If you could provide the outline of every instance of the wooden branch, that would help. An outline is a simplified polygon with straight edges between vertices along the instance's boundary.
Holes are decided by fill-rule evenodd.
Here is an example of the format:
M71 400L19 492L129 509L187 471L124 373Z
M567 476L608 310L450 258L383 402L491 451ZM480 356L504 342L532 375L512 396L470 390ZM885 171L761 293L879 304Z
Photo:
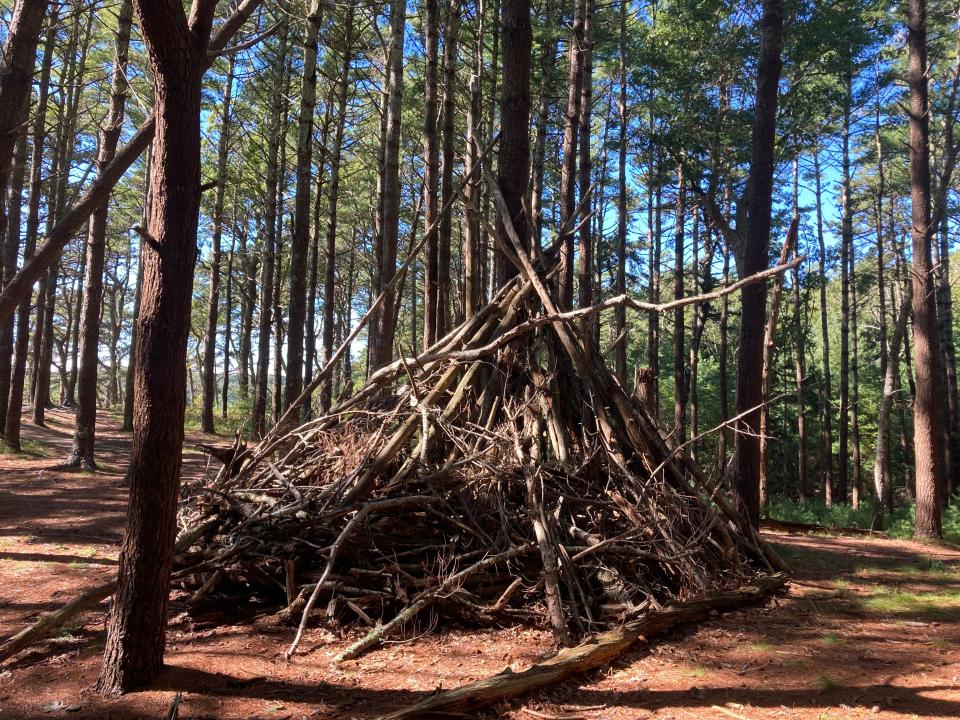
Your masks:
M517 674L508 670L450 691L433 695L414 705L384 716L380 720L412 720L433 714L470 711L542 690L573 676L603 667L614 661L636 642L664 632L678 625L704 619L713 611L731 610L761 601L786 585L788 579L783 573L762 577L755 584L732 591L707 595L696 600L673 604L661 610L654 610L618 629L607 632L572 648L563 649L553 657Z
M46 239L5 286L0 294L0 322L6 321L25 298L29 297L35 282L45 273L93 212L108 202L114 186L151 143L155 132L155 118L151 114L126 144L118 150L113 160L106 166L78 200L58 221L48 233ZM210 51L217 51L225 46L263 0L244 0L213 36L208 45ZM207 67L214 62L212 58L208 60Z
M537 546L530 544L515 546L504 552L486 557L473 565L450 576L436 587L420 594L417 599L385 625L378 625L368 634L348 647L335 658L336 662L354 659L381 642L388 634L412 619L420 612L433 604L444 595L454 590L467 577L499 563L530 552Z
M44 614L32 624L0 641L0 662L3 662L35 642L45 637L78 614L93 607L114 593L117 583L116 577L76 597L56 610ZM208 521L188 529L181 534L175 546L175 552L181 552L189 548L215 521Z
M377 511L404 509L413 506L437 501L431 496L415 495L389 499L364 504L348 522L330 548L330 554L324 571L311 593L303 611L296 635L284 655L285 660L289 662L300 642L308 620L309 614L314 605L325 582L330 575L340 551L346 540L357 526L370 514Z
M396 285L416 258L425 243L427 238L451 207L456 194L454 193L438 214L433 224L425 230L424 236L411 248L405 260L398 268L393 278L384 289L374 300L357 324L332 355L329 361L315 375L297 398L290 403L287 409L261 443L260 447L269 447L290 421L299 416L299 410L302 405L329 375L346 350L378 309L387 295ZM486 146L480 159L481 161L493 148L499 140L499 132ZM468 173L460 181L463 186L471 179L472 173ZM477 168L482 167L478 161ZM0 321L4 320L0 313Z
M95 606L105 599L113 594L116 588L116 580L111 580L92 589L76 597L69 602L54 611L42 614L37 621L5 639L0 645L0 661L6 660L63 625L71 618L82 612Z

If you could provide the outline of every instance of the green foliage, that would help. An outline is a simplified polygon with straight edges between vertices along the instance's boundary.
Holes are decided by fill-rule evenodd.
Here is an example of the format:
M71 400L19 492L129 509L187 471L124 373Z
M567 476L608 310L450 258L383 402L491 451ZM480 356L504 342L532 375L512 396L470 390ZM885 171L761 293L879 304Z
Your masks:
M859 509L854 509L850 504L836 504L828 508L822 500L812 499L802 504L793 499L779 497L771 499L767 512L769 517L779 520L821 525L829 527L847 527L863 529L871 529L874 511L869 503L863 503ZM915 505L911 504L897 507L892 515L885 518L885 533L892 538L910 538L913 534L915 515ZM952 502L943 509L943 533L945 542L960 545L960 498L954 498Z

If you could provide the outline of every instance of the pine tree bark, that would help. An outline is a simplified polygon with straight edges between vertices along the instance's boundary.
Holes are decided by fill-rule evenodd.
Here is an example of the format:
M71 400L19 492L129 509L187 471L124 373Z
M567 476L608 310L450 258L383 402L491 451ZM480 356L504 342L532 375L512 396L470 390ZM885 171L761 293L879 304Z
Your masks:
M242 272L242 283L240 287L241 302L240 313L240 333L238 353L238 393L241 401L249 400L251 376L253 313L256 300L256 260L253 252L248 249L248 238L245 230L241 229L239 241L239 261Z
M202 369L201 432L215 433L214 408L216 400L216 374L215 370L217 331L220 313L220 289L222 254L221 247L226 186L228 177L227 165L231 139L231 107L233 91L235 64L235 54L230 54L220 109L220 128L217 151L216 184L212 217L210 270L207 318ZM229 342L229 331L225 335L225 342Z
M30 94L42 22L47 8L47 0L19 0L15 4L7 31L6 41L0 54L0 238L6 238L7 220L5 203L16 143L20 134L18 130L25 116Z
M8 221L6 235L4 239L2 281L5 286L16 271L17 257L20 246L23 203L23 191L25 184L28 149L27 140L30 126L25 123L20 131L10 178L10 189L7 214ZM14 318L11 317L0 323L0 437L3 436L9 398L14 340Z
M231 359L231 343L233 327L233 291L234 283L233 274L235 254L235 236L231 241L231 246L228 257L226 272L226 283L224 309L224 326L223 377L221 391L221 420L227 420L228 414Z
M578 303L581 308L593 305L593 274L594 270L592 221L591 217L592 201L590 197L592 180L591 136L592 124L593 78L593 32L594 0L582 0L584 7L583 37L581 51L582 75L580 83L580 100L577 147L579 159L578 174L578 193L580 204L583 208L581 216L576 219L580 225L579 240L578 275ZM594 322L594 318L585 318L582 333L585 339L592 337L591 328Z
M627 0L620 0L619 14L618 67L619 94L618 101L618 214L617 237L617 260L615 284L615 294L622 295L626 293L626 267L628 212L627 199L627 126L628 119L627 104ZM621 382L625 384L627 379L627 341L626 306L619 305L615 310L614 319L614 333L615 337L614 358L615 371Z
M858 339L858 292L856 276L856 253L852 243L848 255L850 288L850 439L852 446L851 458L852 470L851 504L854 509L858 509L861 503L863 487L861 442L859 420L859 380Z
M266 414L270 369L271 334L273 325L273 313L280 310L273 305L273 290L277 249L276 230L278 209L277 182L282 123L283 103L282 87L286 69L288 23L284 21L278 31L279 39L272 70L272 89L270 103L270 119L265 177L265 202L264 236L261 251L261 263L256 384L252 417L252 432L255 437L262 437L267 430Z
M46 125L52 63L58 25L58 11L55 5L48 18L40 72L37 103L33 111L32 141L29 180L29 192L25 230L23 256L25 264L34 255L39 231L39 214L42 191L42 167L46 136ZM29 296L17 307L16 324L16 338L13 357L4 435L7 445L14 450L20 450L20 430L27 356L29 350L31 301Z
M530 194L531 219L533 224L532 231L535 242L539 244L543 228L543 198L547 132L550 120L551 103L557 69L557 49L559 34L550 27L548 36L542 44L539 69L540 73L540 82L538 106L534 134L534 143L531 151ZM554 23L559 22L553 2L549 2L544 11L546 15Z
M887 325L888 315L886 297L886 266L884 212L883 202L886 191L886 176L884 150L880 132L881 120L879 72L877 78L877 97L875 117L874 136L877 158L877 189L874 203L877 263L877 282L879 313L878 333L880 342L879 369L883 383L880 409L878 413L877 435L874 470L874 486L875 494L882 507L886 505L888 490L890 495L890 512L892 512L892 492L890 438L890 419L894 387L894 378L890 377L888 386L888 372L891 361L896 362L899 373L899 358L892 360ZM896 314L894 333L899 325L900 312ZM896 350L898 356L900 351L898 346ZM901 330L901 343L903 335Z
M382 184L383 196L381 251L380 256L379 289L387 291L396 273L399 232L400 192L400 148L402 117L403 79L403 52L405 32L406 0L392 0L390 20L391 34L388 65L389 84ZM373 371L392 361L396 327L395 290L388 290L377 316L377 340L374 357L370 364Z
M467 115L465 174L469 178L464 189L465 201L465 217L463 247L464 263L464 314L467 319L472 318L482 304L482 282L484 259L481 253L481 232L479 215L481 178L476 176L475 169L479 159L481 125L483 121L482 108L482 96L484 21L482 11L476 21L473 48L473 62L469 84L469 101Z
M783 44L783 0L764 0L760 29L761 38L754 117L748 201L748 224L742 261L742 275L747 277L767 267L771 217L776 125L777 92L782 64L780 55ZM744 288L741 293L742 312L738 366L736 414L744 416L737 423L735 442L736 463L734 493L737 504L754 526L758 526L760 513L759 482L760 449L759 444L759 405L763 402L761 377L766 296L766 284L754 283Z
M674 310L673 326L674 382L674 412L673 437L675 445L683 444L686 433L687 385L687 374L685 344L685 312L681 306ZM677 169L677 190L674 239L674 300L679 300L684 297L684 256L685 236L686 190L684 182L683 164L678 164Z
M80 341L77 397L78 401L74 430L73 446L66 465L96 470L95 452L98 359L108 214L107 205L103 205L91 216L87 240L82 307L80 324L81 332ZM127 87L127 61L132 19L132 0L123 0L119 10L109 108L101 129L97 165L100 172L113 160L123 125Z
M425 15L423 28L425 61L424 78L424 116L423 131L424 153L424 201L425 225L428 229L424 250L423 303L423 344L425 348L433 345L437 338L438 281L439 263L439 245L436 224L439 207L440 154L438 140L438 86L439 44L438 40L440 21L438 0L424 0Z
M502 48L503 80L501 92L501 135L498 160L498 182L518 236L524 244L529 242L529 229L523 206L528 183L530 158L529 125L531 108L530 81L532 35L529 0L515 0L502 6ZM499 264L501 274L499 285L517 274L517 270L504 257ZM507 237L498 214L497 230L503 237Z
M323 362L325 367L332 357L334 346L334 320L336 279L337 213L338 209L343 137L346 124L349 94L350 72L353 55L354 29L354 5L349 5L343 27L342 62L336 90L336 121L330 163L330 178L328 186L327 222L325 244L324 304L323 313ZM327 411L331 405L333 388L330 372L321 389L320 404L322 411ZM347 297L347 304L351 303L352 297Z
M65 85L66 91L63 101L59 108L57 146L55 156L56 179L48 206L47 235L63 214L67 201L67 191L74 155L74 140L76 136L79 118L78 109L85 76L87 55L90 46L94 14L76 14L66 54L68 60ZM54 322L61 262L59 258L50 265L45 289L46 298L42 305L38 302L38 331L42 320L42 329L36 357L38 364L35 368L36 385L33 389L33 423L39 426L45 426L45 412L47 407L52 406L50 391L54 343Z
M296 185L294 201L293 235L290 245L290 277L287 332L287 357L283 409L287 408L301 394L303 383L304 332L306 319L306 275L310 236L311 198L311 171L313 155L313 118L316 104L317 48L322 9L320 0L311 0L304 30L303 51L303 65L298 123L298 132L296 162Z
M142 297L143 261L143 239L141 238L137 260L137 280L134 293L134 300L132 316L133 320L130 337L130 344L127 361L123 412L122 431L133 431L134 407L134 374L133 369L136 363L136 356L138 332L138 320ZM152 150L148 148L144 169L144 176L142 194L142 226L146 227L149 222L151 197L150 190L152 176Z
M908 22L909 145L912 221L911 235L913 252L912 289L914 364L916 375L916 397L913 405L916 499L915 536L921 538L938 538L942 536L941 515L942 491L946 483L945 451L942 430L945 419L944 395L941 384L939 336L937 332L936 301L931 253L932 236L929 149L929 111L927 63L926 0L907 0Z
M840 384L839 427L838 431L839 453L838 475L833 500L846 503L850 488L849 467L850 399L849 395L850 379L849 335L850 313L850 258L853 240L850 158L850 133L852 90L852 76L848 70L845 79L846 93L844 98L842 135L841 218L840 256L841 270L840 345Z
M829 507L833 504L834 484L833 468L832 401L832 391L830 357L830 346L827 309L826 278L826 252L822 206L821 177L818 148L814 153L815 195L819 257L819 294L821 341L821 377L819 385L820 449L821 478L824 503Z
M454 171L456 132L455 123L457 78L456 74L460 21L460 0L453 0L448 6L444 37L443 65L442 140L441 154L442 160L440 195L440 207L447 207L452 201L454 190ZM451 326L451 261L453 213L450 209L440 219L438 231L438 257L436 327L437 337L445 337Z
M573 308L575 253L574 241L576 221L574 217L576 211L577 153L582 96L584 61L584 29L587 0L574 0L573 19L569 48L568 96L562 150L560 201L561 244L560 255L560 269L558 277L558 298L561 309Z
M728 372L729 342L729 295L725 295L721 300L721 307L719 323L718 372L718 390L721 421L724 425L720 432L718 440L718 473L721 477L726 467L728 448L732 445L731 430L727 422L730 418L729 403ZM725 238L721 238L723 259L722 281L725 286L730 283L730 271L731 249Z
M118 585L109 622L105 652L97 689L104 694L119 694L156 679L162 669L179 485L185 405L186 359L200 199L200 127L201 81L216 2L197 0L187 17L179 0L133 1L153 72L156 133L153 145L154 169L151 187L151 213L145 233L144 278L135 373L136 405L133 442L128 473L130 497L119 563Z

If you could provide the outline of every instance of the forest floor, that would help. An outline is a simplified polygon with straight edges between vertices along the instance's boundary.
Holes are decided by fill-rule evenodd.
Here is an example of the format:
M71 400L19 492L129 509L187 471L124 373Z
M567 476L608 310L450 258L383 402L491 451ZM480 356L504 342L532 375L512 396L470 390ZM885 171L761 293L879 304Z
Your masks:
M761 718L960 718L960 549L884 539L767 534L795 572L789 593L763 606L733 612L635 648L611 668L552 689L544 695L491 711L488 718L582 718L589 720L712 718L739 720ZM56 635L0 666L0 718L165 718L175 692L183 692L179 718L369 718L416 701L439 687L450 688L511 667L518 671L550 652L550 633L536 629L454 630L388 646L337 667L332 658L351 638L320 627L309 630L292 665L282 660L293 630L266 620L248 619L227 624L175 614L168 633L167 671L153 687L110 702L91 692L103 647L105 604ZM123 476L130 440L106 414L99 425L100 473L67 473L55 469L71 445L72 414L53 410L46 430L25 423L26 453L0 455L0 635L16 629L115 574L125 499ZM205 458L188 443L201 437L190 435L184 458L184 475L204 473Z

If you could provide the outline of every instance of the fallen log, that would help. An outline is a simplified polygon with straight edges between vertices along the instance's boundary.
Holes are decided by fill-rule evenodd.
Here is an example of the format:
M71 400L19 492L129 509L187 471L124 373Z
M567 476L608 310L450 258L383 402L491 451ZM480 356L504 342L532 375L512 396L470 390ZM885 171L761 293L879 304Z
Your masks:
M829 526L813 523L807 523L792 521L786 521L769 518L763 518L760 522L761 529L785 532L794 534L817 533L839 535L874 537L887 537L883 531L853 527Z
M47 636L77 615L94 607L114 593L117 583L116 576L113 579L77 596L67 603L55 610L41 615L35 622L19 631L0 640L0 663ZM206 531L214 525L216 521L209 521L189 528L180 535L175 546L175 552L180 552L187 549Z
M441 713L472 712L480 708L542 690L577 674L601 668L615 660L641 638L649 638L679 625L704 619L713 611L731 610L758 602L784 587L789 579L784 573L760 577L754 584L736 590L707 595L693 601L677 603L648 613L643 617L570 648L561 649L555 656L518 673L507 669L495 675L452 690L435 694L416 704L383 716L379 720L411 720Z

